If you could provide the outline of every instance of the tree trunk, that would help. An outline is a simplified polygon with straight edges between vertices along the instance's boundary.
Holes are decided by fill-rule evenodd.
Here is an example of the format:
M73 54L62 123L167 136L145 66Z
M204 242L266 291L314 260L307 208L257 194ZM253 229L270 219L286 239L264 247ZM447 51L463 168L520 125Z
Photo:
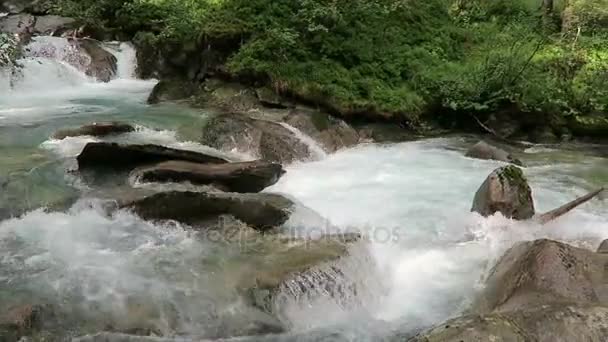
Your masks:
M541 215L538 218L541 224L545 224L558 218L562 216L577 207L587 202L598 195L605 190L601 188L584 196L578 198L573 201L566 204L556 209Z
M542 6L545 13L546 14L550 14L553 12L554 6L554 0L543 0L543 6Z

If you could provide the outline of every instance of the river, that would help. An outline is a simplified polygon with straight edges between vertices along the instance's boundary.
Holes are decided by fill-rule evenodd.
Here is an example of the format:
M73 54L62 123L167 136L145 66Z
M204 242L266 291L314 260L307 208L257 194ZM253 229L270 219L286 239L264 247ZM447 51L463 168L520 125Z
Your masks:
M62 323L52 328L59 331L77 326L79 332L94 333L102 320L117 325L139 318L160 334L189 339L221 333L263 318L251 311L231 283L233 269L240 259L239 251L203 238L178 223L154 224L142 220L125 210L106 215L104 194L88 187L74 172L75 158L86 142L100 140L89 137L67 138L61 141L50 138L57 129L98 121L117 120L137 124L137 131L112 139L121 142L151 143L200 151L213 151L197 142L208 113L175 104L146 105L146 99L156 81L135 80L134 50L127 44L109 46L119 61L119 77L108 83L96 83L60 57L24 57L23 75L11 81L6 74L0 78L0 290L0 311L18 303L44 302L62 306ZM484 218L469 212L474 194L487 175L502 163L465 158L463 153L472 141L468 138L454 137L388 144L364 144L329 155L316 152L316 161L298 162L286 166L287 174L265 192L285 193L328 219L323 224L303 213L286 228L304 233L361 230L372 240L356 246L349 257L339 264L345 277L362 288L350 297L334 300L329 297L287 300L280 319L289 327L289 333L268 340L365 340L387 338L396 332L411 333L462 313L483 283L484 276L506 249L518 242L546 237L593 249L608 236L608 206L601 200L594 200L548 226L508 220L499 215ZM532 146L522 155L538 212L548 211L606 183L608 160L597 153L598 146L571 145L562 147ZM42 40L37 43L61 48L61 40ZM231 159L250 159L247 155L229 154ZM44 206L67 208L61 211L45 210Z

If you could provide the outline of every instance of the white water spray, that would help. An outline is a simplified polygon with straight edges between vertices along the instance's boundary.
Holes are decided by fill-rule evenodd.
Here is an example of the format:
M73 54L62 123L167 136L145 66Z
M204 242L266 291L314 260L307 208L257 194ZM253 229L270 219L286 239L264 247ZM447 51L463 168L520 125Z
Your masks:
M282 122L280 124L294 134L295 137L307 146L311 154L312 160L319 160L325 158L327 154L320 144L311 137L305 134L298 129L286 123Z

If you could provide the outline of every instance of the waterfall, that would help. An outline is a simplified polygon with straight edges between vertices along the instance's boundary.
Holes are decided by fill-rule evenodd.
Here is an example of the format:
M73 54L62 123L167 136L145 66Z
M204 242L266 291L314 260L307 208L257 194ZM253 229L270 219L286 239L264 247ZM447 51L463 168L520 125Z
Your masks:
M305 134L298 129L286 123L279 123L284 127L294 134L295 137L308 147L311 154L312 159L320 160L326 158L327 154L320 144L311 137Z
M135 78L137 65L136 50L132 44L127 42L113 42L104 44L104 49L109 52L113 54L117 59L117 73L116 77L119 79L130 79Z

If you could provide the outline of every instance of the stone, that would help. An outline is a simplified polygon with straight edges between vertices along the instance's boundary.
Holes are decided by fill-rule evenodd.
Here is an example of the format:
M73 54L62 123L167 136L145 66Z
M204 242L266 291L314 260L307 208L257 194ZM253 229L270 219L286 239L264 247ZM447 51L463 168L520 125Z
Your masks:
M186 99L198 93L198 86L191 82L175 79L163 79L155 85L147 101L151 104L157 104L163 102Z
M89 55L91 60L85 71L86 75L93 77L102 82L108 82L116 76L117 72L117 60L115 56L101 47L101 45L98 41L91 39L80 39L78 42L81 48Z
M591 341L596 342L605 341L608 334L608 308L601 306L575 305L545 305L536 307L529 307L524 310L502 314L496 313L488 315L472 315L461 317L446 322L407 341L412 342L475 342L493 341L526 342L532 341L545 342ZM395 342L400 339L394 339Z
M40 305L22 305L10 308L4 313L0 314L0 340L4 342L15 342L20 341L22 337L31 335L42 326L43 313L48 314L48 308Z
M285 122L301 131L323 146L324 150L331 152L335 152L343 148L351 147L360 142L360 136L358 132L344 121L330 116L329 114L313 110L308 110L299 108L290 112Z
M524 220L532 218L535 212L531 189L521 169L515 166L511 165L496 169L488 176L475 195L471 211L476 212L486 217L494 214L499 211L503 216L517 220Z
M606 254L608 254L608 240L604 240L600 245L598 248L597 253Z
M75 129L67 129L61 130L57 132L53 135L53 139L57 139L61 140L67 137L86 136L102 137L110 135L127 133L135 131L135 129L132 125L123 123L115 122L110 122L108 123L96 123L85 125Z
M241 84L232 82L227 82L217 79L209 79L204 84L202 91L197 96L196 102L200 105L217 108L226 112L243 113L262 108L254 90L247 87Z
M123 205L123 207L131 209L142 218L148 220L174 220L192 225L207 225L222 215L230 215L259 231L268 231L285 223L289 219L295 204L290 200L280 195L267 193L247 194L225 193L179 192L164 192L143 198Z
M255 93L257 98L262 105L269 108L277 108L284 109L290 107L291 104L283 99L282 97L273 90L267 87L260 88L256 88Z
M65 32L71 29L75 28L76 20L72 18L65 17L54 15L46 15L37 17L33 30L35 34L55 36L60 35Z
M229 162L222 158L193 151L181 150L155 145L121 145L116 143L96 142L87 144L77 158L78 164L80 169L92 168L129 169L139 166L172 160L177 161L185 161L199 163L220 164Z
M515 158L509 153L501 149L491 145L481 140L466 152L465 156L473 158L488 160L495 160L504 162L511 163L521 166L524 164L521 161Z
M135 177L143 181L150 182L182 182L187 181L193 184L209 185L213 185L229 192L237 192L241 193L254 192L259 192L265 188L276 183L285 172L282 168L280 164L271 163L260 161L233 163L217 164L206 164L178 161L170 161L139 169L134 172Z
M553 303L600 304L604 305L608 304L608 284L604 279L605 266L608 262L608 256L555 241L545 239L521 243L508 250L492 270L487 281L487 285L474 303L474 311L481 313L512 311Z
M34 29L35 21L36 21L35 17L29 14L23 13L24 14L8 15L10 16L0 17L0 32L6 33L19 36L20 40L24 42L28 41L33 33Z
M302 142L290 131L278 123L270 121L255 119L243 114L222 114L211 118L203 129L201 143L228 152L238 152L251 155L266 161L286 164L294 161L307 159L311 157L311 153L307 145Z

